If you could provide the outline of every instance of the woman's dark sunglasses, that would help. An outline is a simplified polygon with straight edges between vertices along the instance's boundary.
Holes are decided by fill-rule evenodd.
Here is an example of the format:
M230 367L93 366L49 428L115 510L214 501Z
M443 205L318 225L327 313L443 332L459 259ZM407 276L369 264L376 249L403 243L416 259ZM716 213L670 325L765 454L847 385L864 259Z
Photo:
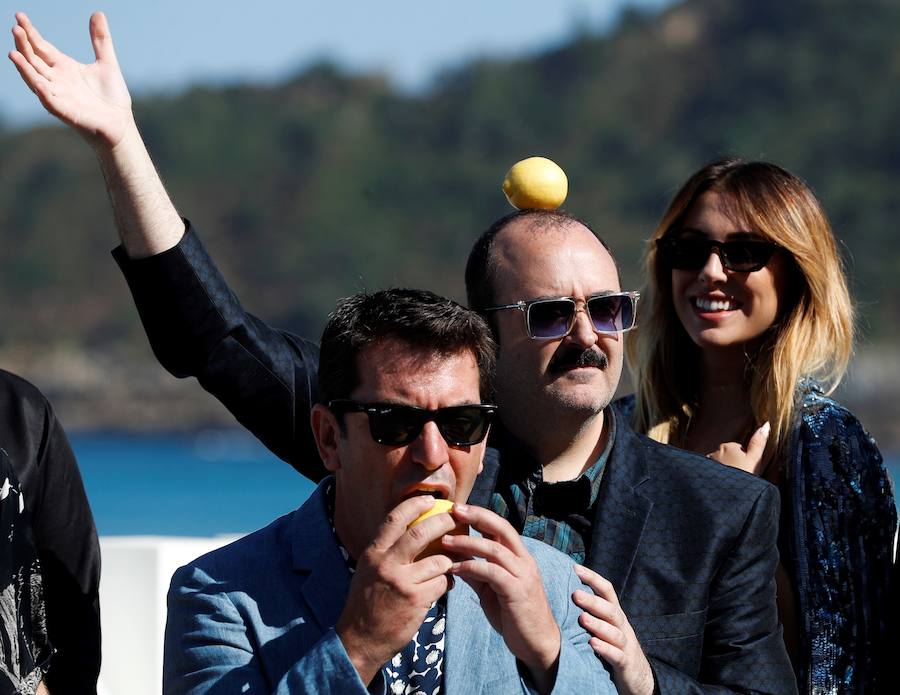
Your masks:
M489 307L483 311L495 311L509 309L518 309L524 313L527 333L533 339L554 339L561 338L569 334L574 326L577 313L584 310L590 318L594 331L606 334L616 334L626 332L635 326L636 303L640 296L638 292L619 293L596 295L586 298L585 309L579 309L578 304L574 298L570 297L547 299L521 300L513 304Z
M687 270L699 270L705 265L713 251L717 250L722 266L726 269L737 272L754 272L763 268L778 248L776 244L761 240L747 239L723 242L702 238L667 237L656 240L657 250L660 261L670 269Z
M370 434L374 441L384 445L397 446L409 444L419 436L425 424L430 421L435 422L440 433L447 443L454 446L470 446L481 442L486 435L496 406L487 404L470 404L429 410L407 405L387 403L362 403L347 399L334 399L327 404L334 413L363 412L368 415Z

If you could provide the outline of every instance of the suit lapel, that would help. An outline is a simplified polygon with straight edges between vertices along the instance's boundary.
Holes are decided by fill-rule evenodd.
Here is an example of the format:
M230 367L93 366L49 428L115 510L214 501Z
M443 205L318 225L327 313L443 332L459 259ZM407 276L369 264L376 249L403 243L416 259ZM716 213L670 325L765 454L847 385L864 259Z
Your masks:
M454 588L449 592L447 600L447 616L444 664L444 683L446 695L454 695L458 693L472 693L473 678L483 679L496 670L484 662L491 656L490 640L493 630L483 630L488 624L484 616L477 596L470 586L461 580L456 578Z
M325 500L326 480L321 483L307 502L295 513L291 528L293 565L296 573L307 575L299 591L323 633L334 626L344 606L349 588L350 577L346 563L338 547L328 518Z
M625 418L619 417L613 407L606 412L617 418L615 441L604 471L594 516L591 548L585 563L611 582L620 600L636 556L642 534L653 505L652 501L638 492L639 486L649 478L647 463L639 437L633 432Z

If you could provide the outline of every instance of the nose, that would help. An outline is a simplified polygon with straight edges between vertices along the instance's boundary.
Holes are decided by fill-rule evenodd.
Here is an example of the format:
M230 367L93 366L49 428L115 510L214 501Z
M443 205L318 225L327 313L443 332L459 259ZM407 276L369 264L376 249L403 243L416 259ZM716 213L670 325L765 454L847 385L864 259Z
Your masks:
M713 247L710 251L708 258L700 270L699 279L705 284L710 285L728 280L720 256L720 251L718 247Z
M436 470L449 461L448 445L439 431L435 422L429 421L424 424L421 434L409 445L411 455L414 462L428 470Z
M588 348L594 345L597 341L597 334L587 310L586 306L582 305L576 309L573 325L568 337L571 342L581 347Z

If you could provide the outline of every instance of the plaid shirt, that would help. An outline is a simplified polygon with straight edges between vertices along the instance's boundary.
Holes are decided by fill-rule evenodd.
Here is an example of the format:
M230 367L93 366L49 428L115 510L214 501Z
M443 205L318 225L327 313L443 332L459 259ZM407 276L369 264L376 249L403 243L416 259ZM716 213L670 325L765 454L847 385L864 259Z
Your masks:
M604 416L609 428L606 446L596 461L576 479L554 483L544 482L542 467L522 444L507 434L497 445L503 452L503 461L495 490L491 498L490 509L508 520L522 535L539 540L565 553L582 565L586 558L586 549L590 547L595 506L599 491L604 468L615 438L615 419L607 409Z

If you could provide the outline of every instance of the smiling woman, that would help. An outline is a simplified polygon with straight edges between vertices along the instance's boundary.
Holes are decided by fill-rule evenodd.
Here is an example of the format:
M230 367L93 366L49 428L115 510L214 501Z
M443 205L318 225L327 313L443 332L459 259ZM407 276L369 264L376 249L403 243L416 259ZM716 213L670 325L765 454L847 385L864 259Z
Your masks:
M726 197L714 191L707 191L696 200L687 211L679 228L669 232L661 240L669 243L658 247L663 253L661 261L671 269L672 296L675 310L682 325L695 344L704 349L704 355L712 350L738 352L735 356L739 366L746 344L758 341L776 321L781 309L789 259L783 254L775 254L777 245L754 238L751 232L743 231L746 224L738 225L730 218Z
M852 414L827 396L840 382L852 350L854 327L853 310L835 240L818 200L802 181L774 164L727 159L707 165L687 181L668 208L646 251L647 310L626 345L637 388L631 417L636 428L652 437L762 476L780 487L783 500L779 546L782 564L777 574L779 611L801 692L872 692L887 644L885 614L877 608L887 603L896 515L892 487L876 444Z

